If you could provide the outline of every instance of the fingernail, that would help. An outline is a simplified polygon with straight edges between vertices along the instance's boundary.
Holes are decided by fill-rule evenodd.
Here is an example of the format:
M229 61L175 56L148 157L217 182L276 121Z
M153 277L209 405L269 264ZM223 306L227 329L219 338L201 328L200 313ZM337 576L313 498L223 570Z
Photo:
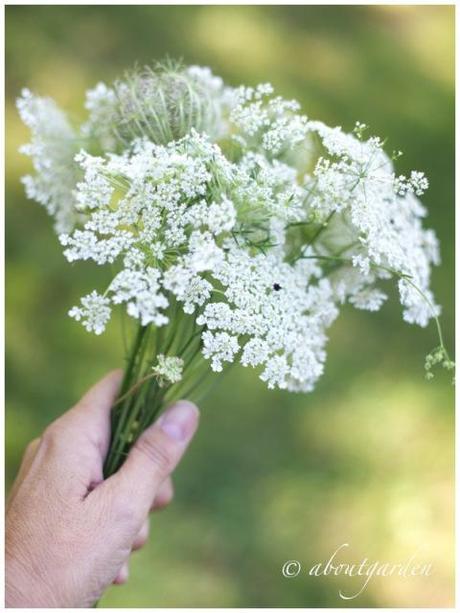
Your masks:
M198 409L193 403L186 401L179 401L167 409L163 415L159 419L158 423L163 432L173 439L182 442L188 440L195 430L198 414Z

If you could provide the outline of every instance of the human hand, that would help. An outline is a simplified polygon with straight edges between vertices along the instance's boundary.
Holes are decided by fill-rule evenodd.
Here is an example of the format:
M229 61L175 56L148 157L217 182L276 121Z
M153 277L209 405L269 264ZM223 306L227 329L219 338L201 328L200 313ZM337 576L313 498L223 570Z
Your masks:
M6 522L6 607L90 607L111 583L123 583L127 577L127 562L132 551L141 547L148 539L148 511L165 506L172 498L173 491L170 476L196 431L199 414L197 408L187 401L181 401L172 406L139 438L120 470L108 479L103 480L103 464L110 438L110 411L120 385L121 371L114 371L100 381L70 410L50 425L39 439L34 440L27 449L7 505Z

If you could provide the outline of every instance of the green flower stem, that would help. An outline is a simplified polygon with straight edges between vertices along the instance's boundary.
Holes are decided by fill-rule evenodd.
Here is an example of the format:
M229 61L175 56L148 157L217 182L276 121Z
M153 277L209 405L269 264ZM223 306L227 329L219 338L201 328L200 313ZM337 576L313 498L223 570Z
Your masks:
M289 260L289 264L295 264L299 259L303 259L303 255L302 255L306 248L312 246L325 230L336 213L336 210L333 210L328 216L325 221L321 223L316 231L310 239L306 244L301 246L297 253L293 254ZM304 225L303 224L295 224L298 225Z
M193 396L209 376L208 367L205 363L205 368L201 375L192 377L195 380L189 382L192 384L187 385L188 381L184 381L184 385L180 388L180 396L189 397ZM197 367L202 366L200 363ZM178 390L175 391L178 393Z
M123 402L119 408L115 408L112 412L111 427L112 433L109 451L104 466L104 476L110 476L116 470L115 465L119 456L119 451L120 441L122 437L126 420L129 414L132 401L132 397L128 397ZM120 391L120 398L124 396L136 380L138 375L143 354L148 336L148 327L143 326L139 326L128 361Z

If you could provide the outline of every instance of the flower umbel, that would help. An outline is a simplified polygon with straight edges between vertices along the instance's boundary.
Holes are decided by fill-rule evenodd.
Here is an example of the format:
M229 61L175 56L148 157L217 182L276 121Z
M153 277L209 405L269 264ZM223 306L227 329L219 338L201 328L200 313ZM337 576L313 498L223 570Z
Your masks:
M175 356L165 356L162 354L157 355L157 364L153 369L154 374L164 383L172 383L170 384L178 383L182 378L184 363L183 359Z

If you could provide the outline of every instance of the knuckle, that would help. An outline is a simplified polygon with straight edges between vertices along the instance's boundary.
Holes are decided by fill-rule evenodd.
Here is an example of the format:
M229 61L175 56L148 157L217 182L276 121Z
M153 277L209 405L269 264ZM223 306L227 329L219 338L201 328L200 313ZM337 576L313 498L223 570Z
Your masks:
M111 510L111 520L115 522L116 524L125 526L129 532L138 524L139 520L137 507L131 497L123 496L117 496L112 499Z
M140 531L137 535L133 543L132 550L136 551L137 550L141 548L147 543L149 535L149 526L148 521L143 523L143 525Z
M43 433L40 440L40 446L44 451L46 456L51 457L58 456L67 451L69 442L67 433L58 420L48 426Z
M158 495L156 497L154 503L154 508L160 509L168 505L172 502L174 495L172 488L165 491L160 491Z
M59 434L60 428L58 423L54 422L48 426L43 433L41 439L42 444L46 447L53 447L59 439Z
M132 549L134 550L132 551L136 551L144 547L147 542L148 539L146 538L139 538L134 544Z
M163 506L165 506L171 503L174 497L174 493L173 489L169 489L164 495L163 493L162 502Z
M141 536L145 542L148 540L150 529L149 519L147 518L143 525L142 529L141 530Z
M141 437L135 446L136 452L137 452L143 455L158 469L161 474L169 474L173 468L174 462L174 458L172 453L168 446L159 439L151 440L145 437Z
M36 438L31 441L28 444L25 451L26 455L31 455L35 452L40 441L40 439L38 438Z
M140 549L147 543L148 537L147 535L143 535L136 537L131 550L136 551Z

